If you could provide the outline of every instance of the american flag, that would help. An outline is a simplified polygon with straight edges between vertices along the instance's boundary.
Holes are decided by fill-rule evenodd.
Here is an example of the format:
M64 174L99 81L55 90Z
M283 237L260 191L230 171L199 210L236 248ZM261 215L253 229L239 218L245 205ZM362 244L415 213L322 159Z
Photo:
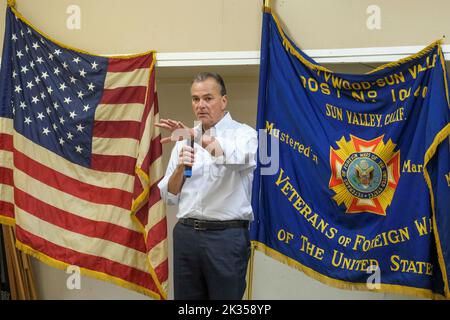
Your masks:
M77 265L86 275L105 280L156 298L167 298L168 275L167 226L165 211L157 185L162 176L160 132L153 124L159 120L155 80L155 53L151 52L137 56L113 58L92 55L55 42L33 27L14 8L8 8L0 80L0 222L15 226L18 248L53 266L63 269L70 265Z

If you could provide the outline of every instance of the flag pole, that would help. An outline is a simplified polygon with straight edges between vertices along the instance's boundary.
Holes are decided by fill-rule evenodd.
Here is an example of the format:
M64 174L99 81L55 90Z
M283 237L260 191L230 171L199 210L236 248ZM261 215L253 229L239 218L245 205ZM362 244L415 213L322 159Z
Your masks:
M254 263L254 254L255 249L253 243L251 243L250 255L248 264L247 275L247 300L252 300L253 298L253 277L254 269L253 271Z
M250 254L247 270L247 289L246 287L247 293L247 300L252 300L253 296L253 284L254 264L254 256L256 248L254 243L251 243ZM263 12L269 12L265 9L270 9L270 0L263 0Z

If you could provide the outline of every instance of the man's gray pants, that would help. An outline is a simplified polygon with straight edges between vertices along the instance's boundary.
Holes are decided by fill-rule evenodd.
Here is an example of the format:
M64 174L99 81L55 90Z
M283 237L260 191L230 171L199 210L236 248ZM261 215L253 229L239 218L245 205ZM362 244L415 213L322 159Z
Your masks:
M174 256L173 260L174 280L174 299L179 300L238 300L242 299L246 285L246 273L250 251L249 230L243 227L229 228L221 230L197 230L192 226L188 226L178 222L173 231L173 240Z

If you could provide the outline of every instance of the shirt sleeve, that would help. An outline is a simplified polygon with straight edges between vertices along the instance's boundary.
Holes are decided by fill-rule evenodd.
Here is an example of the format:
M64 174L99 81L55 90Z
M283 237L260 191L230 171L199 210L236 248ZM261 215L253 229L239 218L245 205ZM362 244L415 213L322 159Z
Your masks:
M171 205L178 205L179 201L180 194L176 195L173 194L168 191L168 184L169 180L173 173L176 168L178 161L178 144L176 144L172 150L170 159L168 165L164 178L158 183L158 187L160 190L161 197L166 204Z
M256 166L257 138L256 131L248 126L234 130L232 135L217 136L215 138L219 143L223 151L223 156L216 157L214 162L217 164L222 164L234 170L241 171L255 168Z

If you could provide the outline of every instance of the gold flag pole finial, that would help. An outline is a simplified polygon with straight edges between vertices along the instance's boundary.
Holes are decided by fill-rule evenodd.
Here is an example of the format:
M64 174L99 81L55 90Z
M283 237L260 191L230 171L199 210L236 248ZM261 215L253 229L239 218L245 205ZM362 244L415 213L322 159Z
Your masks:
M15 8L16 2L15 0L7 0L7 5L10 7Z
M263 12L270 13L271 11L270 4L270 0L264 0L263 3Z

